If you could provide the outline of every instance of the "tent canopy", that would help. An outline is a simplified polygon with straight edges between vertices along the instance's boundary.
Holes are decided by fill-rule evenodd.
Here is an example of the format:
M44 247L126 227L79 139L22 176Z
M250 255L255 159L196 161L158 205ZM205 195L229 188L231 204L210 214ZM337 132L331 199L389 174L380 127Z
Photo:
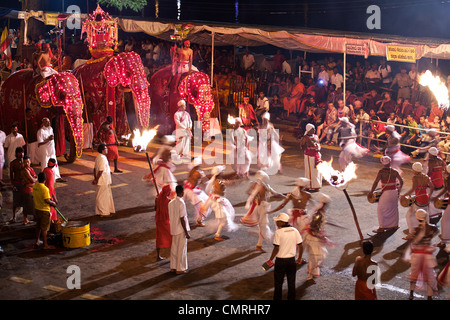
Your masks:
M301 28L288 28L261 26L249 26L200 22L184 22L183 24L192 23L194 27L187 37L191 42L206 45L210 45L212 41L212 33L214 33L214 45L219 46L231 45L244 46L261 46L267 44L286 49L304 51L314 53L328 53L332 52L343 53L346 45L366 45L369 49L369 54L375 56L386 56L386 46L400 46L415 47L416 59L424 58L450 59L450 41L445 39L419 38L409 38L390 35L344 32L329 30L320 30ZM126 32L142 32L161 39L169 41L179 23L168 23L122 18L118 18L118 25Z
M387 46L396 46L415 47L415 59L427 58L450 59L450 40L444 39L403 37L392 35L386 35L374 33L361 33L315 29L243 25L197 21L152 21L131 17L127 18L117 17L118 24L123 31L133 33L141 32L167 41L171 40L170 36L174 34L177 25L193 24L194 26L187 37L192 43L207 45L212 45L212 36L214 32L214 46L221 46L233 45L242 46L261 46L267 44L286 49L304 51L314 53L344 53L346 45L365 45L369 50L369 55L376 56L386 56ZM26 11L27 18L32 17L46 23L45 14L55 15L55 13L47 13L40 11ZM80 14L82 20L87 19L87 14Z

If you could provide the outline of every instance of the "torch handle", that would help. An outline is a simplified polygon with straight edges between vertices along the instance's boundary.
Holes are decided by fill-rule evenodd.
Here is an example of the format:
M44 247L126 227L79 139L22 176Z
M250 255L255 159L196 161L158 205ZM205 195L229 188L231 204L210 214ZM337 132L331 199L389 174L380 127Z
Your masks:
M157 186L156 181L154 174L153 169L151 162L151 161L147 152L146 151L146 155L150 169L152 175L152 179L156 190L157 195L159 195L159 191Z
M361 231L358 220L356 213L350 198L345 188L343 191L346 197L351 209L356 226L361 240L362 242L364 239L364 238Z

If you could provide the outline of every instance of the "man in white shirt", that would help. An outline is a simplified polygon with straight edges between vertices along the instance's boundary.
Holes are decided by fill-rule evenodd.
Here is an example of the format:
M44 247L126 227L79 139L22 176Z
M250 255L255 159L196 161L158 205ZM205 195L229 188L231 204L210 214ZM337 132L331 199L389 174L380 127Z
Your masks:
M391 66L385 63L387 62L383 59L380 60L380 66L379 64L378 70L381 76L381 81L383 86L385 87L389 87L392 82L392 76L391 71L392 73Z
M20 56L16 55L14 60L12 61L11 68L10 67L11 73L12 73L16 72L19 67L20 69L21 65Z
M256 105L257 105L255 112L259 123L262 123L262 115L269 111L269 108L270 104L269 100L265 95L263 91L262 90L259 94Z
M22 135L18 132L18 128L17 124L13 124L11 127L11 133L7 136L5 140L4 147L6 149L7 161L6 160L8 168L9 167L9 163L15 159L15 152L17 147L24 147L26 143Z
M338 69L336 66L333 70L333 74L331 77L331 83L335 85L336 87L336 91L338 88L342 88L344 80L343 76L342 75L338 73Z
M37 132L37 140L38 144L37 157L39 158L41 166L41 171L43 171L47 165L49 158L57 159L54 138L54 133L52 128L50 124L50 120L47 118L43 118L41 128ZM58 165L56 164L53 169L55 176L55 181L60 182L67 182L61 178L61 177Z
M100 144L98 147L98 151L99 155L96 157L94 167L94 179L92 184L97 186L96 202L95 209L95 214L100 217L109 217L115 213L115 208L111 188L112 181L110 168L108 159L107 159L106 155L108 151L106 144Z
M245 54L243 57L244 69L245 71L250 70L251 70L254 68L255 62L254 56L250 53L248 49L247 49Z
M301 264L303 252L302 237L297 229L289 225L289 216L285 213L280 213L274 220L278 228L275 233L273 243L274 247L269 261L271 262L276 256L274 274L274 300L281 300L282 296L282 288L284 280L286 274L288 287L288 300L295 300L296 288L295 284L296 280L296 263ZM295 258L297 254L297 260Z
M182 161L191 161L191 153L192 121L190 115L186 110L186 103L184 100L180 100L178 103L179 110L174 114L175 127L176 131L176 144L175 149L177 154Z
M176 272L176 274L184 274L188 272L187 249L187 241L190 237L189 231L190 231L185 202L183 201L184 190L183 186L179 185L175 189L176 193L176 197L170 201L168 206L170 225L170 232L172 236L170 263L171 272Z
M287 61L288 60L286 60L282 62L282 73L290 74L292 73L292 69L290 65Z
M318 75L318 81L323 84L323 86L327 87L330 79L329 80L329 75L326 69L325 65L322 64L320 67L320 71Z
M368 70L365 75L365 79L369 90L376 89L378 89L379 86L381 81L381 75L377 68L377 66L376 64L372 64L371 69Z

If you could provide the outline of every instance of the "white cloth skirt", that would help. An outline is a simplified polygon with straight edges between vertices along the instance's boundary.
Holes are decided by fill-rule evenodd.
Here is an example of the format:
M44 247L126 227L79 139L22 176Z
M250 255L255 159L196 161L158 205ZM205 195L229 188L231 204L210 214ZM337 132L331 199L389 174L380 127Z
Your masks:
M97 185L96 205L95 210L95 214L98 215L109 215L113 213L115 213L115 208L112 194L111 185L107 184L109 185Z
M304 160L305 174L304 176L310 180L309 187L309 189L320 189L322 186L322 176L315 165L315 157L307 156L309 155L304 155Z
M398 189L392 190L384 190L381 195L378 204L377 209L377 213L379 225L380 228L386 228L397 227L399 224L398 196Z
M181 233L177 235L172 235L172 240L170 258L170 269L175 270L179 272L186 271L188 268L187 251L187 239L184 233Z

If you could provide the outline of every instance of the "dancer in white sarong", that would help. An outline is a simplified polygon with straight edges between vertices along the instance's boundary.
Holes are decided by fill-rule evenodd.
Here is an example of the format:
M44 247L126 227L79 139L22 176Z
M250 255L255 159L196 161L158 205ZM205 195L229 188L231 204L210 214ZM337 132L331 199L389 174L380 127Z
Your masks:
M409 208L406 215L406 219L409 231L409 234L412 234L415 229L418 225L418 222L415 216L416 210L422 209L428 212L429 208L429 204L431 195L433 193L434 187L429 177L423 173L423 165L419 162L415 162L412 166L414 173L412 180L412 186L410 190L401 196L400 200L401 199L413 193L414 191L414 202ZM429 221L429 217L427 213L427 223ZM407 237L402 238L407 240Z
M443 213L442 217L440 221L441 229L441 235L440 233L441 242L438 246L444 246L450 243L450 205L447 206ZM437 194L432 196L431 201L432 202L439 198L443 197L448 199L450 194L450 164L446 166L447 176L445 182L444 188Z
M278 207L273 210L269 211L268 214L274 213L284 208L289 201L291 201L293 205L293 209L288 209L288 212L290 215L289 223L299 231L302 236L305 231L306 227L311 223L311 217L307 213L306 208L311 198L311 194L305 190L310 184L310 180L304 177L296 178L296 186L291 192L287 194L285 199Z
M228 199L224 197L226 185L225 181L219 179L215 179L214 182L213 191L208 198L204 204L202 210L206 211L211 208L215 215L215 220L217 227L214 238L217 241L223 241L222 231L225 227L228 232L233 232L238 229L238 225L234 221L235 215L235 211L233 207Z
M43 118L41 128L37 132L38 151L38 156L40 160L41 166L41 171L43 171L47 165L49 159L52 158L57 160L56 153L54 138L54 133L52 128L50 124L50 120L47 118ZM58 165L57 163L53 168L55 179L55 181L62 181Z
M428 150L428 159L426 167L427 175L429 176L434 187L433 193L431 194L431 198L433 198L443 190L444 186L444 171L446 167L446 163L439 155L439 150L435 147L430 147ZM430 218L441 217L443 210L434 206L434 201L430 201L430 204L428 213Z
M225 171L226 167L223 165L218 165L220 166L216 166L212 169L211 170L211 177L207 184L206 183L205 191L207 195L209 195L213 192L216 179L218 179L221 174Z
M235 172L237 176L242 177L248 178L250 166L252 161L252 156L248 146L250 137L248 136L246 130L242 129L243 121L239 118L235 118L234 129L231 133L231 151L234 156L232 168Z
M256 248L258 251L265 252L262 248L263 240L272 242L273 233L269 226L268 213L270 206L268 202L269 194L276 195L283 197L285 197L271 188L269 184L270 180L269 176L264 172L260 170L255 175L256 180L249 189L250 196L247 200L245 207L248 211L244 217L242 217L240 221L247 226L258 226L259 232L259 236Z
M328 254L327 246L332 245L332 243L325 235L323 231L325 223L326 213L326 209L329 205L330 199L326 194L320 194L318 198L320 203L313 211L310 224L306 229L302 236L305 250L308 254L307 280L311 280L315 277L320 277L320 266Z
M418 226L414 230L412 234L408 238L410 245L405 252L404 260L411 263L411 267L409 276L410 280L410 294L409 298L411 301L414 297L414 292L417 284L420 289L425 289L423 285L426 285L428 300L432 300L432 296L438 293L436 273L434 269L437 265L436 258L433 253L436 248L431 242L434 236L438 234L438 230L436 226L429 224L428 220L429 220L428 214L424 209L420 209L415 212L415 217L418 222Z
M379 233L392 229L397 229L399 225L399 214L398 205L399 195L403 186L403 180L397 170L391 167L391 158L387 156L383 156L380 160L384 167L379 171L370 191L367 197L372 197L375 190L379 182L381 182L381 195L378 202L377 212L379 227L372 232Z
M339 119L340 123L335 130L340 132L340 146L342 150L339 156L339 161L342 172L352 160L353 157L360 158L368 154L369 150L363 147L356 143L356 137L357 137L354 124L350 123L348 117L344 117Z
M308 123L306 126L306 131L300 142L300 146L304 151L304 158L305 176L309 181L309 185L307 189L317 191L322 187L322 176L318 170L317 165L322 161L321 156L320 149L321 149L318 136L315 133L315 128L313 124Z
M208 216L211 211L211 208L203 212L202 207L208 198L208 195L198 186L205 182L206 178L205 173L199 168L202 162L202 158L196 157L189 166L190 170L188 177L184 184L184 195L183 199L190 202L194 206L195 210L195 214L196 222L197 226L204 227L206 226L203 222Z
M152 189L151 193L155 200L159 193L166 184L170 185L172 192L170 196L171 200L175 195L175 189L177 185L177 180L173 173L175 171L176 167L171 159L174 155L174 151L173 147L175 143L175 136L164 136L162 140L163 144L158 150L157 155L153 158L152 163L155 167L153 167L153 177L151 171L142 178L142 180L151 184ZM156 182L157 189L154 187ZM156 179L154 184L153 179Z
M391 157L391 167L397 170L401 174L404 172L399 167L404 163L408 163L411 158L400 150L400 140L401 136L395 129L395 125L388 125L385 132L387 139L386 147L385 151L385 155Z
M259 168L264 171L269 175L274 175L278 173L281 169L281 157L285 149L281 147L280 142L280 138L278 130L275 129L273 125L270 121L270 114L266 111L262 116L262 121L259 127L259 137L258 156L258 160Z
M175 149L178 155L182 161L190 161L191 155L192 121L190 115L186 110L186 103L184 100L180 100L178 103L179 110L174 114L175 127L176 131L176 145Z

